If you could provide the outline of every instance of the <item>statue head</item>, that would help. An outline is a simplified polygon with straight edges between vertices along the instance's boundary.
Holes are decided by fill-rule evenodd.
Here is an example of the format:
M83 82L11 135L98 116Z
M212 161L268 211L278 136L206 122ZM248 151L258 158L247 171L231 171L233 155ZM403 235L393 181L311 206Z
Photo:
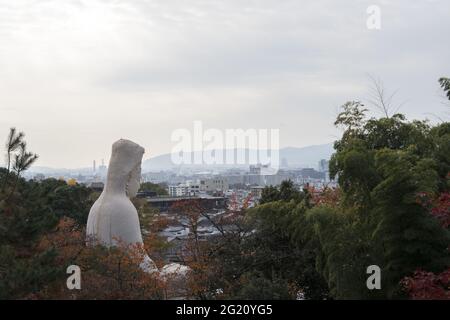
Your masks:
M139 162L133 169L130 173L127 180L126 188L126 192L127 196L131 198L135 197L140 187L141 169L141 162Z
M106 186L108 188L112 188L116 191L125 191L128 197L134 197L137 193L140 187L141 165L142 158L145 151L141 146L129 140L121 139L113 143L111 157L109 165Z

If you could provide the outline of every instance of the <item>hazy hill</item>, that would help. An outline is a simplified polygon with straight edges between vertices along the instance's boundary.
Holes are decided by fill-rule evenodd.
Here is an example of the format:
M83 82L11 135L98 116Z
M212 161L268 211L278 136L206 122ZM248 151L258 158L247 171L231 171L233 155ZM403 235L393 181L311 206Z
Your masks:
M285 158L289 167L317 167L318 163L321 159L329 159L333 151L333 143L310 146L300 148L292 147L284 148L280 149L280 162ZM163 154L144 161L142 165L142 172L156 171L165 170L183 167L184 168L202 168L207 166L189 165L177 165L172 162L171 154ZM239 166L235 165L231 167L248 167L248 164ZM193 153L189 153L188 156L192 157ZM222 167L230 167L230 166L223 165Z
M309 146L300 148L292 147L284 148L280 149L280 164L285 158L288 164L288 167L292 168L301 167L311 167L316 168L320 159L329 159L333 152L333 143ZM156 171L186 168L192 168L199 169L203 168L208 169L212 168L205 166L185 165L180 166L173 163L171 158L171 154L163 154L143 161L142 166L142 172ZM55 168L37 166L33 166L28 173L31 174L37 173L50 174L62 174L60 175L77 173L84 174L88 174L92 173L92 168L79 168L75 169ZM244 165L220 166L215 166L215 168L239 167L243 168L247 168L249 164ZM188 156L192 156L191 152Z

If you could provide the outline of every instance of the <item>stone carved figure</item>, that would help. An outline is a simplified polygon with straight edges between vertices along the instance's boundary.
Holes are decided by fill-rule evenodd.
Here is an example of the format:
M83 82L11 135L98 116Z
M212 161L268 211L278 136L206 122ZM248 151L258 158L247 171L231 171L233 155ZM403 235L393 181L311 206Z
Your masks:
M108 170L106 183L103 192L91 208L88 218L87 227L87 238L92 239L106 246L113 246L117 245L119 240L127 245L132 244L142 244L143 242L140 228L140 224L137 211L130 199L136 195L140 186L141 164L142 158L145 151L142 147L132 141L121 139L114 143L112 147L112 152ZM145 259L141 267L146 271L152 272L157 271L157 267L149 257L145 254Z
M94 239L95 241L107 246L113 246L117 245L119 240L126 245L143 243L141 232L139 219L137 211L130 199L136 196L140 186L141 167L142 157L145 152L144 148L133 142L128 140L121 139L113 144L111 157L108 169L106 184L102 193L92 207L88 217L86 234L88 241ZM184 277L189 270L188 267L174 263L164 266L160 273L157 267L148 255L144 252L144 260L141 264L141 268L145 271L150 273L158 272L163 279L169 276Z

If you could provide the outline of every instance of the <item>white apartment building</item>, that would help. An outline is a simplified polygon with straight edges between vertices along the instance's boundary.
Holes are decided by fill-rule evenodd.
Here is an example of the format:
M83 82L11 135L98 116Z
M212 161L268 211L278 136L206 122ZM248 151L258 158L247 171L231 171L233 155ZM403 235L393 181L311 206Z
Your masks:
M189 196L193 196L197 195L202 191L199 183L192 181L186 181L186 183L175 185L169 186L169 195L174 197Z
M218 192L226 192L229 188L228 180L223 178L218 178L205 179L194 181L186 181L185 183L176 185L169 186L169 195L174 197L185 196L195 196L201 193Z
M173 197L178 197L187 196L189 193L189 188L188 186L184 184L179 184L181 185L169 186L169 195Z

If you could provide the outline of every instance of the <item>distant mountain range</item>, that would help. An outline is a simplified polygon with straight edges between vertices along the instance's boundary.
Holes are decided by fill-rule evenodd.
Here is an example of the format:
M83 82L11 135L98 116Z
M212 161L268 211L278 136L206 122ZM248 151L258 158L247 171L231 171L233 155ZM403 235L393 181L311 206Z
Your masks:
M301 168L310 167L316 168L318 166L318 162L322 159L329 159L334 151L332 142L328 144L316 145L299 148L295 147L289 147L280 149L280 154L279 158L281 164L287 163L288 167L303 167ZM199 169L203 167L206 169L211 168L211 166L201 165L179 165L172 163L172 154L162 154L164 155L157 156L144 161L142 165L142 172L146 172L178 169L183 168L192 168ZM241 167L248 167L248 163L241 165L223 165L219 166L215 165L214 168ZM194 153L187 153L187 157L191 158L200 152L196 152Z
M35 174L40 173L46 175L55 175L78 174L87 175L92 174L93 169L88 167L84 168L77 168L73 169L69 168L56 168L41 166L33 166L25 173L28 174Z
M289 168L304 168L308 167L317 168L318 162L322 159L329 159L334 151L332 143L327 144L308 146L299 148L295 147L289 147L280 149L280 155L279 159L281 164L287 164ZM206 170L212 169L211 166L201 165L177 165L173 163L171 154L163 154L143 161L142 166L142 173L169 170L190 169L200 169L204 168ZM62 174L60 175L77 173L84 174L92 174L92 168L80 168L76 169L54 168L39 166L34 166L27 172L31 173L54 174ZM242 165L232 165L214 166L214 169L234 168L248 168L248 164L244 164ZM188 156L193 156L193 153L188 153Z

